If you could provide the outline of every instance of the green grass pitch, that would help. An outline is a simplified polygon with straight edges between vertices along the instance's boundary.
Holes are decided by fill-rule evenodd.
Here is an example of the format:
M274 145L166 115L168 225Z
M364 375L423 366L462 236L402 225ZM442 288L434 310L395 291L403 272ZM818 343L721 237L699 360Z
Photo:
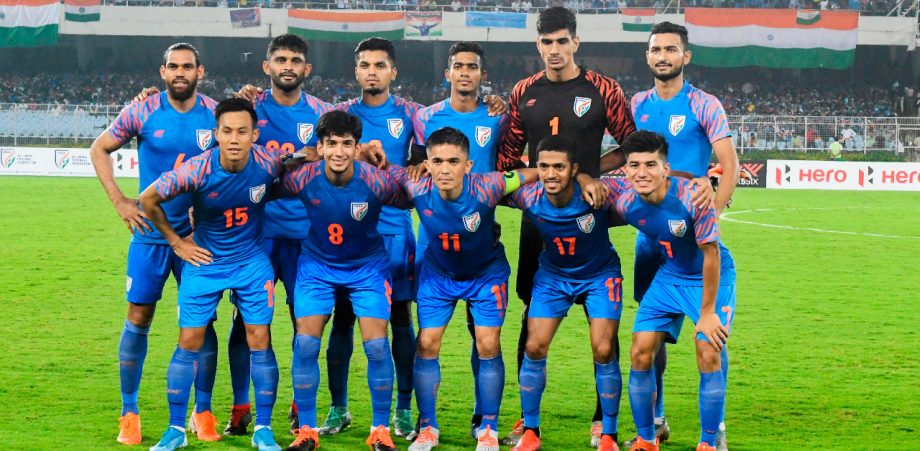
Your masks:
M728 394L728 442L733 450L820 449L917 449L920 424L920 371L917 294L920 241L920 193L879 193L745 190L737 191L734 206L722 221L724 240L733 253L738 266L737 315L730 341L731 363ZM124 319L124 266L129 237L95 179L5 177L0 180L0 263L0 334L6 350L0 356L0 403L4 411L0 427L0 449L126 449L115 442L119 409L117 346ZM543 434L547 451L588 449L588 427L594 404L592 367L586 325L581 309L573 309L550 350L547 388L543 403ZM468 361L469 341L459 312L445 338L439 408L443 449L473 449L467 426L471 407L471 380ZM145 448L154 444L166 425L165 372L177 338L174 282L169 281L153 327L140 397ZM663 450L692 450L698 441L697 376L688 324L679 344L670 347L669 370L666 377L667 409L673 437ZM353 358L350 381L350 405L356 424L344 434L322 440L322 450L364 450L370 407L364 376L364 358L359 346ZM290 366L291 330L284 307L276 310L274 343L282 372L274 420L277 439L286 447L286 415L291 397ZM512 293L503 339L507 372L501 424L505 433L519 412L514 356L521 305ZM625 390L630 330L637 305L627 300L619 335L623 349L624 387L620 420L621 440L635 434ZM625 226L610 231L622 259L626 279L624 299L631 299L634 230ZM222 344L213 404L220 422L226 422L230 401L229 376ZM499 212L510 262L515 268L519 214L502 207ZM208 445L190 437L190 449L249 449L249 438L234 438ZM221 304L217 327L223 344L228 330L229 306ZM319 403L322 416L329 402L324 371ZM126 193L136 194L136 180L122 180ZM397 438L396 443L404 450L408 443Z

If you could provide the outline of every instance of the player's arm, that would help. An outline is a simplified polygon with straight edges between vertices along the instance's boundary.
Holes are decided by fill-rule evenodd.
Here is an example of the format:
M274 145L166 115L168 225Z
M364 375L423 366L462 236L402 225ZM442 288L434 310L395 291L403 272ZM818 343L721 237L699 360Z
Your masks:
M698 245L703 254L703 286L700 319L697 323L695 331L704 335L708 340L710 345L717 351L721 351L728 337L727 331L715 311L719 282L721 264L720 259L720 251L717 240Z
M504 176L505 184L505 195L512 193L521 187L539 180L539 170L535 168L521 168L505 172Z
M625 156L621 150L617 148L602 155L600 161L600 173L605 173L613 171L625 165L626 161Z
M722 168L722 176L719 184L720 188L715 195L714 207L717 213L721 213L728 204L737 185L740 174L739 160L731 137L726 137L712 143L713 152Z
M138 206L136 200L126 197L115 181L114 170L110 154L118 150L125 143L113 136L110 129L106 129L96 139L91 146L90 153L91 159L96 175L119 216L130 231L137 231L142 234L153 231L145 221L147 215ZM123 120L121 115L113 126L118 127L118 121Z
M576 181L582 189L582 196L587 203L595 208L600 208L607 202L608 192L607 186L600 181L584 173L579 173L576 177Z
M174 197L184 190L172 189L165 191L161 187L159 191L157 186L164 177L176 172L175 170L165 174L156 182L144 190L140 196L140 201L150 220L170 245L177 256L196 267L202 264L208 264L212 262L212 254L207 250L198 246L191 235L184 238L180 237L170 224L162 208L161 203Z
M527 136L518 106L520 98L523 93L526 86L523 81L516 85L511 95L509 102L507 129L501 135L501 140L498 148L496 161L498 170L505 171L525 167L521 159L527 140Z

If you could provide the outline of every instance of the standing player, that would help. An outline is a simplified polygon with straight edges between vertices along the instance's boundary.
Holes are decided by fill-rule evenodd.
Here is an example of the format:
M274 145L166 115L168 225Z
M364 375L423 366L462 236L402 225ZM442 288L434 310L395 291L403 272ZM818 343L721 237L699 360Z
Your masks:
M576 161L582 172L594 177L621 166L623 161L621 153L614 151L601 156L601 145L605 129L619 142L636 129L622 90L614 80L578 66L574 58L580 43L576 30L576 19L573 12L562 7L551 7L540 13L537 25L538 35L536 44L546 69L517 83L512 93L509 105L510 128L503 138L498 157L498 168L504 170L521 166L521 156L526 145L529 150L529 161L532 166L537 162L536 146L544 137L560 134L569 136L575 141ZM516 290L525 305L518 345L518 368L521 368L528 335L527 316L542 242L536 229L525 213L522 217ZM598 396L591 431L591 444L596 447L601 438L603 413ZM519 420L503 443L514 445L523 433L523 422Z
M126 197L115 182L110 154L137 136L140 179L140 189L145 188L164 172L177 168L187 159L198 155L213 145L212 136L215 125L213 100L196 92L197 81L205 75L197 50L189 44L178 43L169 47L164 54L160 75L166 84L166 92L151 96L124 108L114 123L95 140L91 148L91 156L98 178L119 215L133 234L128 253L127 272L127 317L119 345L120 376L123 407L118 442L128 445L141 444L138 393L147 350L148 332L166 280L171 272L179 284L183 263L174 253L162 235L152 228L145 213L134 200ZM196 405L192 421L200 439L212 441L221 438L216 432L216 420L211 412L210 400L215 378L217 338L212 325L207 324L204 344L199 352L198 371L195 381ZM189 218L190 196L180 196L162 206L171 225L182 237L193 233Z
M404 165L408 159L413 133L412 118L422 105L390 94L389 85L397 76L394 47L390 41L376 37L361 41L355 49L355 75L362 92L362 96L335 106L358 117L362 124L361 143L368 145L381 145L388 161ZM393 289L390 322L392 328L393 354L398 390L396 407L393 418L394 434L403 437L412 432L414 424L411 412L413 362L416 344L411 315L411 301L415 298L414 280L415 238L409 211L383 205L377 230L382 237L388 256ZM346 428L352 421L347 405L347 381L353 345L355 315L348 299L339 299L336 304L327 351L328 384L331 393L332 405L324 423L319 429L319 435L335 434Z
M244 320L250 352L252 378L256 396L256 426L251 443L261 451L280 451L270 427L271 416L276 397L279 373L270 338L270 325L274 309L274 276L271 264L263 250L261 230L266 192L281 170L281 151L268 149L253 144L258 136L256 113L247 100L232 98L218 104L215 110L218 146L190 160L175 170L164 173L140 195L140 201L151 220L179 258L188 262L183 268L183 282L179 290L179 340L167 373L167 395L170 413L169 427L151 451L171 451L188 445L184 426L190 387L195 376L200 350L205 339L205 329L215 312L224 290L234 290L237 295L237 305ZM170 224L161 204L184 193L190 193L196 226L194 236L181 237Z
M521 407L524 414L524 435L512 451L535 451L541 449L540 426L540 404L547 380L546 373L548 348L560 324L574 302L579 299L584 302L588 315L597 391L600 395L603 415L603 426L599 449L608 451L617 450L617 422L622 381L618 359L615 351L618 347L617 335L622 308L622 278L619 258L608 236L609 210L613 208L613 201L594 207L582 198L582 189L574 182L580 167L575 161L574 141L564 135L555 135L543 139L537 146L539 182L526 185L509 196L508 203L513 207L522 209L537 229L543 241L544 249L540 256L540 267L536 274L527 325L529 330L525 356L519 374Z
M468 158L472 162L471 173L482 174L495 170L498 144L507 127L507 115L490 116L488 107L479 97L481 83L485 76L483 68L484 52L479 44L472 42L458 42L451 46L445 78L450 84L451 89L449 98L418 111L413 121L418 154L424 152L430 136L436 131L444 127L451 127L461 131L468 138ZM471 433L474 437L482 418L482 405L479 396L479 365L471 305L467 303L467 327L474 339L471 348L471 364L475 389L474 413L471 422ZM429 241L422 222L420 226L417 249L418 260L415 268L420 268ZM412 160L423 160L424 156L416 155Z
M394 375L393 362L387 335L392 287L390 283L389 262L384 243L377 230L382 204L405 207L406 201L402 188L388 174L366 163L353 161L361 135L361 124L357 117L342 111L331 111L321 116L317 124L318 149L324 161L304 165L284 177L284 187L304 202L312 220L305 246L298 263L298 277L295 299L296 330L292 371L294 398L299 414L295 441L287 449L293 451L309 451L320 446L316 425L316 397L319 381L318 358L323 330L333 310L337 292L347 294L358 317L368 363L367 380L371 395L373 414L368 444L375 450L395 450L388 428Z
M683 69L691 61L691 53L688 48L688 33L685 27L666 22L655 25L651 33L646 54L648 65L655 79L655 87L632 97L631 108L638 128L655 131L663 135L672 149L680 149L670 157L671 175L693 179L696 184L710 186L707 171L713 153L724 169L722 187L716 194L714 206L717 213L721 213L730 200L739 176L739 166L725 112L719 100L684 81ZM640 303L663 259L659 244L640 232L637 236L634 281L634 297ZM663 344L655 359L657 392L655 411L656 435L663 441L668 440L670 431L665 416L663 390L663 377L667 361L665 347ZM718 448L727 450L723 421L720 427ZM721 358L727 374L727 353ZM708 187L699 193L712 193Z
M721 243L716 210L710 206L695 206L692 197L693 182L679 177L669 177L668 144L661 134L649 131L639 131L623 142L622 147L627 156L625 171L629 181L609 179L605 181L617 199L617 210L626 221L641 231L661 248L665 259L644 296L637 313L634 328L629 386L629 398L638 435L629 448L634 451L658 451L659 440L656 436L653 408L656 384L653 366L655 355L663 341L676 343L685 315L695 323L695 340L697 361L700 372L699 395L699 408L701 435L697 451L715 451L716 438L724 411L726 380L721 363L723 351L735 310L735 267L731 255Z
M313 67L308 62L308 44L300 37L290 34L284 34L271 39L262 68L271 79L271 89L256 94L253 102L258 118L259 135L256 143L272 150L279 149L289 154L305 146L315 146L317 141L314 131L319 116L332 109L331 105L303 92L301 86ZM265 207L265 219L263 229L265 250L271 260L276 278L281 280L287 294L287 303L293 322L294 302L298 260L309 225L309 219L302 203L296 199L276 199L268 202ZM249 368L245 332L241 316L235 313L228 349L234 397L231 417L224 431L225 435L246 435L250 416L249 387ZM296 416L292 406L291 417Z

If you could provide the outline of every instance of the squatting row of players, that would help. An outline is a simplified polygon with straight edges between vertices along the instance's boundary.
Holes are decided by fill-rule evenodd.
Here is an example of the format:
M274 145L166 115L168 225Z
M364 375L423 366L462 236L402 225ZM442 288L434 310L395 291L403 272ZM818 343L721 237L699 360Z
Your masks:
M217 339L213 324L221 293L230 290L235 307L228 346L234 404L224 435L247 435L255 402L253 445L261 450L279 450L269 423L280 377L269 334L276 282L283 282L294 331L292 451L318 448L321 435L335 435L351 424L346 384L356 318L360 327L373 410L367 443L374 449L396 449L390 430L393 385L398 387L392 433L412 441L409 450L426 451L438 445L440 427L436 413L441 338L458 300L466 300L475 399L471 430L479 451L498 450L500 443L521 451L540 449L540 399L545 388L548 346L572 303L582 305L589 323L597 390L590 444L604 450L618 450L617 419L622 389L618 339L623 277L606 229L626 222L638 229L634 278L636 300L641 302L634 325L628 393L638 434L623 445L634 450L654 450L670 435L663 404L664 342L676 342L685 315L696 323L701 433L698 450L725 449L724 406L727 371L726 343L734 310L734 262L720 239L717 217L729 200L738 175L738 163L720 101L684 81L682 68L691 61L686 28L663 22L653 28L646 54L656 85L627 101L616 81L574 64L579 43L574 13L561 7L540 13L536 45L546 69L516 84L509 102L479 97L485 55L478 43L460 42L451 47L445 75L451 97L428 108L390 94L389 85L397 76L395 48L381 37L362 41L355 50L355 72L362 96L334 106L301 91L311 69L306 42L286 34L271 40L262 69L272 78L269 91L244 86L237 98L216 102L195 90L205 71L193 46L182 43L167 48L160 71L167 88L130 104L92 146L92 157L100 182L132 235L127 264L127 317L119 346L122 402L119 443L141 444L138 396L150 324L170 272L178 282L180 336L166 375L170 425L152 450L170 450L187 445L186 426L202 441L220 440L210 401L215 379ZM521 417L500 441L498 416L505 376L499 336L507 307L509 268L494 215L498 204L522 209L516 292L525 304L518 349ZM125 197L115 182L109 155L134 138L138 141L141 194L138 201ZM334 312L326 358L332 405L323 425L317 426L318 359L324 327ZM713 153L724 169L722 188L714 193L705 172ZM619 143L617 150L601 153L605 130ZM626 179L596 179L600 174L623 167ZM421 221L416 242L408 209L415 208ZM410 311L415 299L420 333L416 338ZM196 400L190 420L185 419L193 386ZM296 151L301 164L283 164ZM416 396L417 420L410 409L413 391ZM521 159L527 148L530 170Z

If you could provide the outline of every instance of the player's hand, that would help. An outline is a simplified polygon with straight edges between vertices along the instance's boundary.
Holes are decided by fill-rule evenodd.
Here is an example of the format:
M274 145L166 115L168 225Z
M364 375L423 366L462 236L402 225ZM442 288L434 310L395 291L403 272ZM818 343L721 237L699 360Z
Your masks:
M599 208L606 203L609 194L607 186L599 181L591 177L581 173L577 178L577 180L582 190L582 198L594 208Z
M427 165L425 161L424 161L414 166L408 166L406 169L407 175L410 181L416 182L426 175L428 172Z
M242 98L252 103L253 103L257 96L263 92L263 88L247 84L233 95L238 98Z
M387 165L388 161L380 140L373 140L367 143L362 143L358 145L359 147L358 158L364 160L380 169L384 169Z
M171 245L174 252L178 257L198 268L201 264L210 264L212 261L212 254L207 250L198 246L195 242L192 236L188 236L179 240Z
M150 225L146 222L147 216L138 205L136 199L124 197L115 202L114 206L118 214L127 227L130 232L136 231L142 235L152 231Z
M706 338L711 346L717 351L721 352L728 338L728 331L721 323L720 319L716 313L710 312L701 315L700 319L697 323L695 330L696 333L702 333Z
M508 110L508 106L506 102L499 96L490 94L483 97L483 102L487 105L488 111L488 116L499 116L506 113Z
M715 193L709 177L698 177L691 180L691 184L692 200L695 207L704 210L711 208L715 206Z
M159 93L159 89L155 87L151 86L152 87L143 88L138 95L133 98L132 103L140 102L151 96L155 95Z

